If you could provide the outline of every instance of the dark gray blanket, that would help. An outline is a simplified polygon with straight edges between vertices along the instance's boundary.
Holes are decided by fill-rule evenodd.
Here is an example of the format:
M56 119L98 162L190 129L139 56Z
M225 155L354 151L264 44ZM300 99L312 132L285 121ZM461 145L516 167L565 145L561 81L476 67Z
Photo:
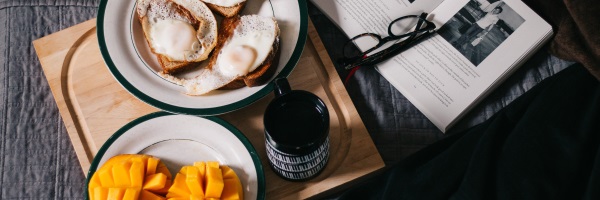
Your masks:
M32 45L33 40L79 23L92 18L96 15L97 1L35 1L10 1L0 1L0 145L0 199L82 199L85 178L74 152L56 105Z
M99 1L89 0L0 0L0 168L0 199L83 199L85 179L74 152L51 93L32 45L32 41L39 38L95 17ZM350 94L363 120L380 152L387 164L395 162L443 137L443 134L382 77L376 71L365 68L358 71L348 88ZM548 55L545 51L541 51L497 89L456 126L456 131L480 123L542 80L565 68L569 63ZM309 13L333 60L340 55L339 47L348 39L318 11L309 4Z

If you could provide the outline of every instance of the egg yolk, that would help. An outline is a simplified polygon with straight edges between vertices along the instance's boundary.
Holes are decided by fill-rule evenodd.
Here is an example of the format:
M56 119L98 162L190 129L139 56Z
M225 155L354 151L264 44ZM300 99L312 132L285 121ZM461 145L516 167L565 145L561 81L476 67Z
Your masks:
M257 54L255 49L249 46L243 45L239 45L241 46L236 46L228 49L222 52L220 56L219 61L220 68L223 74L229 76L241 76L245 75L249 73L250 69L256 58Z
M189 23L177 20L167 19L165 20L158 20L152 27L151 32L151 36L155 46L155 52L165 55L173 59L183 61L187 59L189 52L199 51L193 47L198 46L198 41L196 35L196 31Z

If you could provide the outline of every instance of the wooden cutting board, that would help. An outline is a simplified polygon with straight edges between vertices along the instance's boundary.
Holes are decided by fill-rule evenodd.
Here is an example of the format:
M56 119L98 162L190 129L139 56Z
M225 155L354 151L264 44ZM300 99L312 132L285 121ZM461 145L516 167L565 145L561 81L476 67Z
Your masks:
M309 23L309 39L306 43L300 60L288 79L292 88L310 91L314 93L325 101L331 114L330 141L330 160L324 171L317 177L307 182L290 182L282 179L274 174L269 167L266 154L262 121L263 113L267 105L273 98L272 94L242 109L219 116L235 126L248 137L258 152L265 170L267 199L302 199L320 197L326 191L331 191L384 167L384 163L343 85L313 25ZM105 65L99 50L94 19L37 40L33 42L35 48L84 173L88 170L95 154L102 145L114 132L127 123L139 117L159 110L142 102L129 93L114 79Z

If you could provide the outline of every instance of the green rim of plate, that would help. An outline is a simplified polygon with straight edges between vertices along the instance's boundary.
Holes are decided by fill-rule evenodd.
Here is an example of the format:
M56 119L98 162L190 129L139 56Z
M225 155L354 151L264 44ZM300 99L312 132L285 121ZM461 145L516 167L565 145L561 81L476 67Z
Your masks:
M248 151L253 161L256 171L258 188L257 199L265 199L266 197L265 176L258 153L251 143L239 130L229 123L222 119L212 116L192 116L206 119L216 123L222 126L231 132L241 141ZM132 128L148 120L165 116L176 115L174 114L160 111L145 115L130 122L115 132L102 146L94 158L88 171L86 180L85 191L85 199L89 200L88 186L92 176L97 169L100 161L108 149L119 137Z
M116 67L110 56L106 45L104 33L104 19L106 7L108 0L101 0L99 7L97 19L97 34L100 50L104 61L111 73L122 86L133 95L142 101L150 105L165 111L175 113L206 116L222 114L240 109L257 101L270 93L273 89L273 81L269 82L266 86L255 93L239 101L226 105L210 108L192 108L182 107L166 103L149 96L139 90L126 80ZM275 77L288 77L297 63L301 55L307 38L308 18L307 4L306 0L298 0L300 15L300 27L298 39L292 55L280 73Z

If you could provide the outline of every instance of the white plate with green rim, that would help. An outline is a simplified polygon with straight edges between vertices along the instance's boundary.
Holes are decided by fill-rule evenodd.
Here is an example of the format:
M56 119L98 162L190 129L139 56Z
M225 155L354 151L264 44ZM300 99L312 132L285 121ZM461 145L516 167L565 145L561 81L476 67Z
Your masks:
M122 154L143 154L155 156L163 162L174 176L182 166L189 166L198 161L217 161L222 165L226 165L233 169L241 180L244 191L244 199L265 199L265 179L263 169L257 152L247 138L238 130L230 124L219 118L209 116L205 117L186 115L176 115L165 112L156 112L139 118L129 123L121 128L103 144L94 158L87 176L87 184L97 169L105 163L111 157ZM86 199L89 199L87 192L86 187Z
M101 53L108 68L117 81L128 91L139 99L153 106L166 111L176 113L199 115L205 116L222 114L242 108L260 99L272 91L273 87L271 82L260 86L221 91L214 91L208 94L200 96L189 96L184 94L185 89L168 81L156 74L156 57L142 47L147 46L135 12L136 0L101 0L97 20L97 34ZM298 62L306 40L308 19L306 0L291 1L273 0L249 0L241 14L256 14L266 16L274 16L280 28L280 54L276 72L271 81L276 77L287 77Z

